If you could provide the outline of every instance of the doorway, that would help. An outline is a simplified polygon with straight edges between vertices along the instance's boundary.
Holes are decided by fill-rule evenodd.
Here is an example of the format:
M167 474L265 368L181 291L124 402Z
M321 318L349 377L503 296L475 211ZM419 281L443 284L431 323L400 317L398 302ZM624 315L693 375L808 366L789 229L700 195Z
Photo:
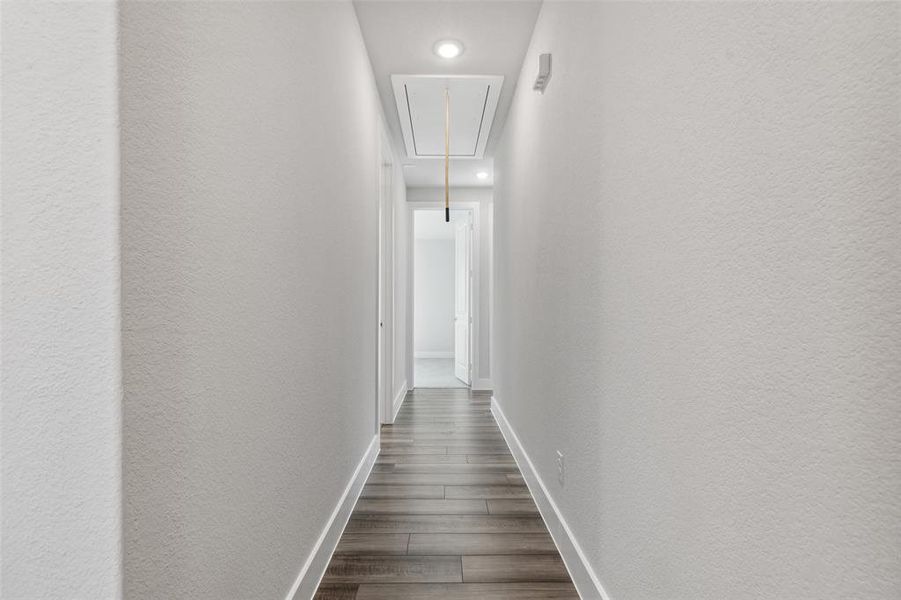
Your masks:
M473 278L473 211L467 208L451 210L451 221L446 223L443 209L422 208L413 210L413 379L415 388L467 388L472 384Z

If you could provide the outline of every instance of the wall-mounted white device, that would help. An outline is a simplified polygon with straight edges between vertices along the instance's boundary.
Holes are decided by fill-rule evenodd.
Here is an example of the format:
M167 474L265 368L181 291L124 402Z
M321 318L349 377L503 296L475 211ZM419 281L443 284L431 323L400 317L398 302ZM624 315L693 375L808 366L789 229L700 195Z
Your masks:
M539 56L539 71L533 87L533 90L543 94L551 76L551 53L546 53Z

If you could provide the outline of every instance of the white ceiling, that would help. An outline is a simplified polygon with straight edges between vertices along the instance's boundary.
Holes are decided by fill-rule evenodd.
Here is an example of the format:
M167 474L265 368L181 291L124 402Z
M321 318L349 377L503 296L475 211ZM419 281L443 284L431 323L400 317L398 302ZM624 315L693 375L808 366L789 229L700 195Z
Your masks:
M452 160L450 166L449 180L452 187L488 187L493 186L493 159L487 158L478 160ZM405 182L408 187L444 187L444 159L412 159L405 162L403 170ZM488 173L489 177L485 180L479 180L476 174L481 171Z
M395 147L402 150L404 146L391 80L391 74L418 75L501 75L505 78L485 154L487 160L457 159L451 162L451 185L488 186L493 185L493 154L509 108L522 63L541 4L541 0L401 0L395 1L355 0L354 4L373 69ZM416 164L416 168L404 168L404 176L410 187L444 186L443 161L432 159L407 159L403 162ZM461 41L465 49L460 57L449 60L436 56L431 49L437 40L449 38ZM490 178L484 181L478 180L474 173L481 169L489 170Z

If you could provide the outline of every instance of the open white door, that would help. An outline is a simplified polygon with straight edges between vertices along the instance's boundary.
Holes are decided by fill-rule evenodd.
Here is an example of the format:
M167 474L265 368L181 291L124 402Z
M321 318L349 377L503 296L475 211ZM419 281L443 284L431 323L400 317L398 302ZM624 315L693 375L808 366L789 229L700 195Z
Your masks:
M472 218L470 212L465 212L455 223L455 308L454 335L455 377L467 384L471 385L470 352L471 308L471 252Z

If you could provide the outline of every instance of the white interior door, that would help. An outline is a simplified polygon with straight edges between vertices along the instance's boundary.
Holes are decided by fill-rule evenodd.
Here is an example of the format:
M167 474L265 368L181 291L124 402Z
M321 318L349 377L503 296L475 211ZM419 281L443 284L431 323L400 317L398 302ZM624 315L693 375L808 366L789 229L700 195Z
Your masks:
M386 333L385 328L386 308L386 274L387 268L385 252L386 228L386 217L385 170L383 165L380 169L380 177L378 213L378 252L377 319L377 379L376 383L377 391L377 426L386 421L386 396L385 392L386 380Z
M471 385L470 360L471 304L471 252L472 218L471 213L467 212L455 222L455 304L454 337L455 376L468 385Z

